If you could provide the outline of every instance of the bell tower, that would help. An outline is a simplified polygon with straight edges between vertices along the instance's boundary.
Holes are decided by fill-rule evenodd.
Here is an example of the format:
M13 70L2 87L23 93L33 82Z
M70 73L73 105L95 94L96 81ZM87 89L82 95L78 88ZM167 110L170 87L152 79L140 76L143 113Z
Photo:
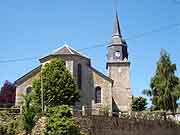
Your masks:
M116 12L114 27L114 28L111 41L108 45L107 49L108 51L107 58L107 62L106 67L108 71L108 75L114 82L112 90L113 106L112 105L113 111L121 111L126 112L131 111L132 97L131 93L130 78L130 63L128 60L128 55L127 44L125 40L122 37L120 29L118 16Z

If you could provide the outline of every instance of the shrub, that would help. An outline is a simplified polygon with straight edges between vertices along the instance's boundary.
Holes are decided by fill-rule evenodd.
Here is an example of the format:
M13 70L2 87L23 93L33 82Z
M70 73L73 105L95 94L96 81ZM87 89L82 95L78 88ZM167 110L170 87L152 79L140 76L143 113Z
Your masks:
M19 130L18 125L18 117L16 117L12 115L10 115L6 112L0 112L0 124L1 122L0 127L0 134L3 135L13 135L15 134L19 131L18 128Z
M48 121L47 126L45 131L45 135L81 135L79 127L78 128L77 124L73 118L71 113L71 109L67 106L65 105L61 105L63 106L59 106L51 108L48 111Z

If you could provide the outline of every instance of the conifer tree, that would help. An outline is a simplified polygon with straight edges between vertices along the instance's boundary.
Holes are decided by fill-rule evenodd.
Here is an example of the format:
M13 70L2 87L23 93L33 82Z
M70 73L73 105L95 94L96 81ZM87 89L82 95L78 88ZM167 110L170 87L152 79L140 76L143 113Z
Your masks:
M176 64L172 64L169 54L164 50L162 50L161 53L159 61L157 63L157 68L155 74L151 79L150 88L150 90L144 90L143 93L151 97L151 98L154 110L172 111L170 112L174 113L176 112L177 104L177 100L179 99L180 95L180 89L179 84L180 86L180 81L178 77L175 74L176 68Z
M63 62L59 59L53 59L43 67L41 74L42 79L42 82L41 81L41 79L37 80L34 81L33 86L32 97L33 103L39 105L37 104L41 103L41 83L43 84L43 90L44 102L45 106L52 107L58 106L61 105L75 105L73 104L77 101L79 101L79 91L76 86L76 84L75 84L71 74L68 69L67 70Z

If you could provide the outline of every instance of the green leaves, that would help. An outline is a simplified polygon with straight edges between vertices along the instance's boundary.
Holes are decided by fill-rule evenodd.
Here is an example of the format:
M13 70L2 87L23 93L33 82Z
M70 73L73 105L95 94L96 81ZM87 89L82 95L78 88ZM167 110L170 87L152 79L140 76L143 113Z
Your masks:
M32 129L35 123L35 119L36 113L34 106L32 104L32 95L30 94L27 95L22 97L24 98L23 102L24 101L22 105L22 114L21 114L19 119L21 123L20 125L22 129L26 131L27 132L31 132Z
M17 133L18 131L18 124L19 120L18 122L17 117L14 116L9 114L6 112L0 112L0 124L1 122L0 127L0 134L5 135L13 135Z
M172 64L170 57L164 49L163 51L162 49L161 54L159 61L157 63L157 67L155 75L151 78L151 82L150 85L151 89L147 91L142 92L146 95L151 97L152 99L152 103L155 110L159 110L170 111L174 113L176 112L177 104L178 103L176 103L180 96L180 82L178 76L177 78L175 74L176 68L176 64Z
M49 108L48 113L48 121L47 126L45 131L45 135L80 135L80 130L72 116L71 111L71 109L66 105L61 105L63 106L52 107L54 108Z
M147 99L142 97L133 97L132 107L132 111L142 111L146 109L147 101Z
M39 113L41 110L41 101L42 103L41 98L41 80L40 79L38 80L34 80L33 83L33 89L31 94L32 98L32 105L37 113Z
M44 67L42 71L43 84L44 98L45 105L51 107L64 104L67 105L74 105L75 102L79 100L79 91L76 86L72 77L70 73L66 68L63 62L58 59L54 59L49 63L47 63Z

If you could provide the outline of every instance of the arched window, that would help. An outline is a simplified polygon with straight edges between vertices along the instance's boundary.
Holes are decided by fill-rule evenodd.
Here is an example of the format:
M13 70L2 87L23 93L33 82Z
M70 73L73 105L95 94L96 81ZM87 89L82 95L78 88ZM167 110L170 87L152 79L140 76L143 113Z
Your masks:
M78 88L81 89L82 85L82 68L81 64L78 64L78 72L77 70L78 76L77 80Z
M28 94L32 92L32 87L30 86L26 88L26 94Z
M95 89L95 103L101 103L101 87L97 86Z

